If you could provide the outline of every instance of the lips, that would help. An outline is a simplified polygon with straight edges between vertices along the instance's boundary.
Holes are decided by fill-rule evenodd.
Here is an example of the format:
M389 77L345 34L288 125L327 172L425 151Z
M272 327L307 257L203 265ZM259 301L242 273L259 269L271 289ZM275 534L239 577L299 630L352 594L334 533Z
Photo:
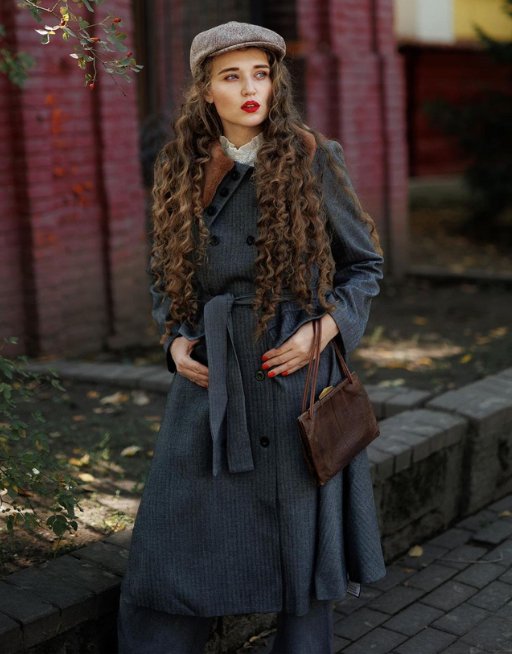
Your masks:
M255 112L260 108L260 104L258 102L254 101L246 101L241 107L242 110L246 112L251 113Z

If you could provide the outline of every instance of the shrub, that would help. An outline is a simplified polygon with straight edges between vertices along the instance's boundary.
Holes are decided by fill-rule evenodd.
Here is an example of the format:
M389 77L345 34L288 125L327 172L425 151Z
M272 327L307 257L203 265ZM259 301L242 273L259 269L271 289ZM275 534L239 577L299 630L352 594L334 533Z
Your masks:
M61 401L63 389L56 374L37 374L26 371L26 357L9 358L1 355L6 343L16 343L16 338L8 338L0 348L0 511L5 515L8 532L12 535L16 527L33 530L45 524L60 539L65 533L77 530L76 509L82 510L78 502L78 487L76 482L68 473L64 463L52 454L45 421L40 411L29 407L40 387L49 385L52 390L52 401Z

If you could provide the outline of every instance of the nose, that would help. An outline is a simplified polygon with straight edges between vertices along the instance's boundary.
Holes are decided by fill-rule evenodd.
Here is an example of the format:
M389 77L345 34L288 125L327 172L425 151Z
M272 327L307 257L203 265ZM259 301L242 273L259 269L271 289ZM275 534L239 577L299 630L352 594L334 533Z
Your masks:
M249 76L244 79L244 83L242 89L242 90L243 95L250 95L254 94L256 90L255 88L254 81L251 76Z

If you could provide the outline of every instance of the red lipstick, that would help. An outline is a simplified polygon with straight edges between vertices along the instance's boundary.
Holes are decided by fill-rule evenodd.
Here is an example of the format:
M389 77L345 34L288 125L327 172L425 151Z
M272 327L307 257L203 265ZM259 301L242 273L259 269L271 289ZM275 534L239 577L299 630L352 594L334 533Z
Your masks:
M245 102L241 107L241 109L249 113L251 113L255 112L260 108L260 104L253 100L252 100Z

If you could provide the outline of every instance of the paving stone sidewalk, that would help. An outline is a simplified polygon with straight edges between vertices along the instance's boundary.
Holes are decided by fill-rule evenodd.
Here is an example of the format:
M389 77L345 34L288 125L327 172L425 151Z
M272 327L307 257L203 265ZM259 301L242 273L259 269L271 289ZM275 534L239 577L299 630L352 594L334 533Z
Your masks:
M405 555L388 566L388 575L377 583L364 585L359 599L349 596L335 606L335 653L352 654L502 654L512 652L512 494L458 523L452 528L421 544L415 553L420 556ZM240 650L257 654L269 654L271 647L271 638L266 637L267 643Z

